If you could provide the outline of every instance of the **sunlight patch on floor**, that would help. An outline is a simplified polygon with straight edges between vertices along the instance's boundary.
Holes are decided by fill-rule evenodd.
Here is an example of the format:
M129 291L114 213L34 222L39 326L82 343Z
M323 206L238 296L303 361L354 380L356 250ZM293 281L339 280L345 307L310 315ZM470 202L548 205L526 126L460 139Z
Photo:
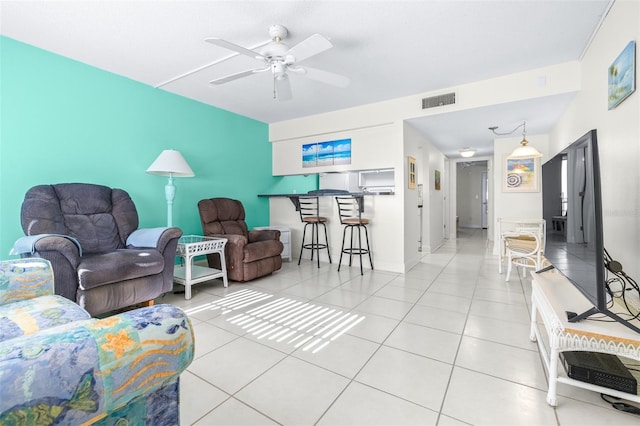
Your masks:
M281 297L272 301L273 295L252 290L243 290L227 295L222 299L195 307L186 311L188 315L207 310L220 310L223 315L245 308L251 308L244 312L240 312L228 318L228 322L241 328L258 339L265 339L281 343L290 344L305 351L316 353L324 348L330 343L364 320L364 316L329 307L320 306L309 303Z

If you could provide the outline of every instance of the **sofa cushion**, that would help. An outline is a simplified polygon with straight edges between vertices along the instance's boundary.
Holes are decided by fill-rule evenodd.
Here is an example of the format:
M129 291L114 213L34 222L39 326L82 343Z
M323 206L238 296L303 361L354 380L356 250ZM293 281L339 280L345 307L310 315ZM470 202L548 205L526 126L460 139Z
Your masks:
M81 261L77 269L79 286L82 290L86 290L107 284L114 283L144 277L151 275L160 274L164 268L164 260L162 254L156 250L122 249L111 252L84 256Z
M244 263L248 263L275 256L280 256L283 249L283 246L281 242L276 240L268 240L264 241L259 241L248 244L244 247Z
M20 336L33 334L45 329L52 328L62 324L66 324L79 320L83 320L91 318L89 314L77 304L63 297L54 295L47 295L8 304L0 305L0 342Z

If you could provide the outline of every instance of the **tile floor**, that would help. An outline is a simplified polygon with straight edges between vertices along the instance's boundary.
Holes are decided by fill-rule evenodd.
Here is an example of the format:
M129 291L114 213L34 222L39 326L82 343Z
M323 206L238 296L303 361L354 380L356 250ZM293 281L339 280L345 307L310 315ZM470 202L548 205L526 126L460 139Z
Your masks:
M462 229L458 239L449 241L434 253L424 255L421 262L405 275L375 270L360 276L358 267L344 268L338 273L336 265L322 264L319 269L309 261L285 263L281 271L248 284L233 283L225 290L219 280L195 285L191 301L178 294L166 296L157 303L173 303L188 311L196 332L196 359L181 377L181 425L611 425L640 425L640 417L616 411L602 401L597 393L559 385L559 403L557 409L546 405L546 380L536 344L529 340L530 279L513 275L509 284L497 272L497 261L485 231Z

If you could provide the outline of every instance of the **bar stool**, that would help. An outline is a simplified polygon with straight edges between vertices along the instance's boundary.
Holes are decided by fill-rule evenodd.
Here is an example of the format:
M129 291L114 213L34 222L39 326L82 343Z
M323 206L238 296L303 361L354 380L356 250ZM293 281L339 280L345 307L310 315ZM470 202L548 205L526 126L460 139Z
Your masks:
M332 263L328 242L326 226L327 218L319 215L319 197L315 196L300 196L298 201L301 220L304 224L302 242L298 265L299 265L302 258L303 250L307 249L311 250L311 260L313 261L315 251L317 258L318 269L320 266L320 249L327 249L329 263ZM324 228L325 240L324 244L319 242L319 227L321 224ZM309 225L311 225L311 243L305 243L306 232Z
M362 255L367 254L369 258L371 269L374 269L371 255L367 227L369 220L361 217L363 197L335 197L337 202L341 225L344 225L342 244L338 272L340 269L343 254L349 254L349 266L351 266L353 256L356 255L360 257L360 265L361 275L363 275ZM362 248L361 233L361 229L364 229L366 238L366 249ZM357 228L358 238L358 246L354 248L354 228ZM350 243L349 247L345 247L345 242L347 230L350 230Z

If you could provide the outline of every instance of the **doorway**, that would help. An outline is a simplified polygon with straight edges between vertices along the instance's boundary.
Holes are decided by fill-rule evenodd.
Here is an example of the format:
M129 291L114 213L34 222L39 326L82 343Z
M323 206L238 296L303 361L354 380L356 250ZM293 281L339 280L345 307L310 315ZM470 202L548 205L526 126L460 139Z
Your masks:
M461 229L468 228L487 229L489 221L489 195L488 172L488 162L485 160L478 160L474 161L459 161L456 165L456 221Z

